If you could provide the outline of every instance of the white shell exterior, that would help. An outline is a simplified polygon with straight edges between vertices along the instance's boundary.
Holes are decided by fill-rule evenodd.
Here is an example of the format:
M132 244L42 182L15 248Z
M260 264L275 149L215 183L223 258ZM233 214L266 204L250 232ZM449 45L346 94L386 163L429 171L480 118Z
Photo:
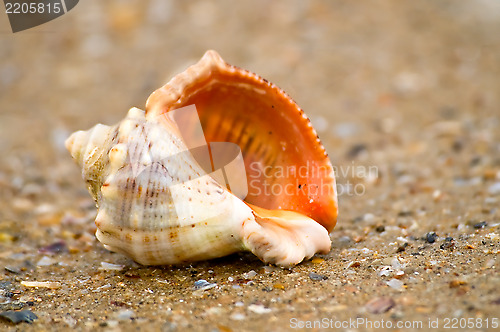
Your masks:
M141 264L150 265L175 264L224 256L242 250L250 250L263 261L284 266L296 264L318 252L327 253L331 247L327 230L315 221L301 214L287 211L269 211L248 205L218 183L199 166L189 152L174 121L167 114L146 120L143 110L132 108L125 119L115 126L98 125L87 131L76 132L66 142L67 149L83 168L82 175L99 208L96 219L97 231L96 236L108 249L125 254Z

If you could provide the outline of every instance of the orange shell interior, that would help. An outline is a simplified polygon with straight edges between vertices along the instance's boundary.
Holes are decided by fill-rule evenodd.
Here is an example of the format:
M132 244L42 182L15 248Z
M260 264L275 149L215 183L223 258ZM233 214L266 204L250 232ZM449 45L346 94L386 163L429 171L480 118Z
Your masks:
M208 51L200 61L175 77L163 87L154 92L148 99L146 107L146 116L150 117L162 114L171 110L194 104L198 112L207 142L230 142L238 144L242 151L247 173L248 193L245 202L270 210L283 209L304 214L321 224L330 232L335 226L337 218L337 203L334 173L327 154L309 120L302 110L286 93L273 84L252 73L225 63L215 51Z

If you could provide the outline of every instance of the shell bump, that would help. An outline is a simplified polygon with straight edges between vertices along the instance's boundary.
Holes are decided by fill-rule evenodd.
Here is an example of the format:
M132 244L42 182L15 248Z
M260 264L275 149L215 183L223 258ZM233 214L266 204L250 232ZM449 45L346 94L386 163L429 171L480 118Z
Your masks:
M110 250L122 253L145 265L177 264L220 257L240 251L249 250L264 262L285 266L295 265L317 253L328 253L331 244L329 234L337 220L337 200L333 168L307 116L285 92L257 75L225 63L216 51L207 51L200 61L179 74L149 97L144 111L137 108L131 108L125 119L114 126L98 124L89 130L74 132L66 142L66 147L82 168L82 175L98 207L96 237ZM215 167L215 149L220 142L228 146L236 146L241 152L234 160L239 161L244 172L214 172L225 165ZM205 146L210 154L208 168L192 147L200 147L196 121L201 125ZM197 119L182 117L194 105ZM243 184L244 192L239 192L235 182Z

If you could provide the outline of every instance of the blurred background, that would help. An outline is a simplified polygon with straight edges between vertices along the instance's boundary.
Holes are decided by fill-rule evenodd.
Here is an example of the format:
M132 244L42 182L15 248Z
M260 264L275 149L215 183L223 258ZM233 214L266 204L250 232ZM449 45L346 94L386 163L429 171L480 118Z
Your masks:
M500 191L500 0L432 0L317 1L287 0L264 1L82 0L74 9L56 20L22 32L12 33L5 12L0 14L0 244L5 252L18 250L20 242L29 253L54 238L66 238L69 243L76 243L77 233L109 260L110 256L93 239L92 221L96 211L81 179L80 171L64 148L63 142L72 131L89 128L97 123L113 124L123 119L128 109L135 106L143 109L149 94L199 59L207 49L215 49L229 63L252 71L281 87L302 107L311 119L335 167L376 166L379 172L376 177L351 174L337 177L340 185L363 183L364 195L340 195L339 224L333 234L334 243L348 243L382 250L398 236L421 236L430 230L452 235L469 230L460 226L468 221L498 219L496 196ZM365 236L382 225L391 225L403 233L380 238ZM67 235L60 223L74 223L79 217L84 220ZM89 254L82 254L87 264L93 264ZM338 271L330 265L328 271Z
M498 124L500 86L500 2L493 0L461 1L373 1L361 3L345 1L221 1L119 0L107 1L85 0L59 19L13 35L5 14L0 15L0 148L3 153L0 163L0 179L7 183L16 177L18 189L33 180L53 183L52 191L79 175L63 146L64 139L75 130L88 128L97 123L113 124L122 119L131 106L142 108L150 93L200 58L207 49L216 49L227 62L255 72L279 86L291 95L312 119L335 165L349 165L354 160L379 166L381 173L389 171L388 158L402 156L400 149L414 149L406 158L432 159L435 168L441 150L429 149L437 135L462 134L463 128L477 128L476 135L487 135L486 128L494 129ZM460 146L467 138L454 136L449 144ZM410 172L423 176L420 163ZM482 148L465 144L471 149Z

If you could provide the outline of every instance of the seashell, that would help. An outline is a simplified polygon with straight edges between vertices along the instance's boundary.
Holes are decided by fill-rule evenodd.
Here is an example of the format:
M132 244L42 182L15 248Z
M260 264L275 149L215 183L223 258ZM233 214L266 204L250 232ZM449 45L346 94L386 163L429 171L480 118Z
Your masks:
M327 253L330 249L329 233L335 225L337 217L337 201L333 169L324 148L306 115L286 93L259 76L228 64L214 51L208 51L199 62L176 76L147 99L145 111L132 107L124 120L113 127L99 124L87 131L77 131L66 142L67 148L83 169L82 175L98 207L96 237L110 250L122 253L145 265L175 264L215 258L246 250L250 251L263 261L283 266L295 265L317 253ZM223 162L216 163L216 151Z

